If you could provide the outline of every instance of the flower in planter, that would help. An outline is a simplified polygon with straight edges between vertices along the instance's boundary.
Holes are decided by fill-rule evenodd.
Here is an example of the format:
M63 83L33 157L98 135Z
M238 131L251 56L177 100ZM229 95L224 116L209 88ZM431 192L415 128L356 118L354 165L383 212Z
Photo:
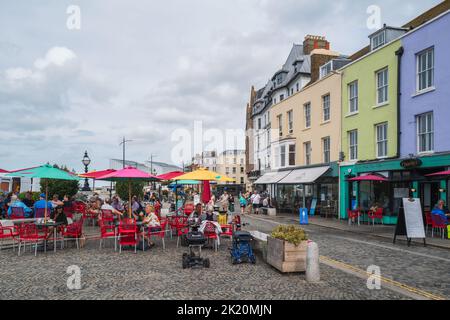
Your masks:
M307 236L304 230L301 228L297 226L293 225L280 225L278 226L272 230L271 237L278 239L284 240L297 246L303 241L308 240Z

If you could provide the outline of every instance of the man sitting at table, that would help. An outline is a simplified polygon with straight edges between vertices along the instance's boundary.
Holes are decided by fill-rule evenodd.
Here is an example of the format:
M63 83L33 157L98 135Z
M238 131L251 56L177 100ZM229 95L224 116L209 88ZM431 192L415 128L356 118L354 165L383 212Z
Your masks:
M34 203L34 210L36 213L36 209L44 209L45 211L46 203L45 198L46 196L43 192L40 196L39 200ZM49 216L50 214L50 213L53 208L53 204L49 201L47 201L47 211Z
M111 200L109 199L105 199L105 201L103 205L101 206L101 210L110 210L113 214L121 217L123 214L123 213L115 209L111 204Z
M448 216L449 212L447 207L445 205L445 201L440 199L432 211L431 214L437 215L441 217L448 226Z
M196 222L201 220L202 214L202 205L201 203L197 203L195 207L195 209L191 214L188 219L189 222Z
M26 206L23 202L18 199L17 195L12 195L11 197L11 201L9 204L8 212L7 212L9 217L10 217L12 213L12 209L10 208L17 207L23 208L25 218L28 218L32 216L32 209Z

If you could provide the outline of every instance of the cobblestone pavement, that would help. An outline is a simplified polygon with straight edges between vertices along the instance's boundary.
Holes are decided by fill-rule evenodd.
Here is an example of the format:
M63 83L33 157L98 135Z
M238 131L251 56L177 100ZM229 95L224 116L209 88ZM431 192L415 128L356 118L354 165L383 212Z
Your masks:
M379 265L382 276L421 290L450 299L450 250L442 249L414 244L408 248L405 243L393 244L391 240L361 235L349 232L313 225L303 226L310 239L318 243L320 254L341 262L366 270L369 265ZM269 233L271 229L279 223L289 224L293 223L298 224L293 218L270 218L266 216L246 216L243 220L249 223L247 228Z
M37 257L29 251L19 257L10 250L0 251L0 299L176 299L256 299L260 300L279 299L408 299L406 297L384 288L380 290L371 290L367 289L365 280L356 277L326 266L321 265L321 282L316 284L307 283L304 274L282 274L262 261L260 256L256 264L231 265L228 249L229 240L224 240L218 252L208 249L202 251L211 261L211 269L181 269L181 256L187 249L183 247L176 248L176 240L167 239L166 251L162 250L160 243L145 252L124 251L120 254L114 251L112 243L108 243L106 248L98 250L98 241L88 241L85 248L78 250L72 246L56 252L39 252ZM81 290L69 290L67 286L67 268L72 265L81 267Z

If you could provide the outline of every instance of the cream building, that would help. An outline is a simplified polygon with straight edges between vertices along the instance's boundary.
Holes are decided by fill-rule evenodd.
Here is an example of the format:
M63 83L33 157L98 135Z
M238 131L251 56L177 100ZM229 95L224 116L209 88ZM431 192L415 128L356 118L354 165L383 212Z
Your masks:
M225 175L231 178L235 179L235 183L227 183L232 184L241 185L244 190L248 184L246 170L246 159L245 150L226 150L219 155L217 161L217 172ZM218 183L221 184L228 184L226 183Z

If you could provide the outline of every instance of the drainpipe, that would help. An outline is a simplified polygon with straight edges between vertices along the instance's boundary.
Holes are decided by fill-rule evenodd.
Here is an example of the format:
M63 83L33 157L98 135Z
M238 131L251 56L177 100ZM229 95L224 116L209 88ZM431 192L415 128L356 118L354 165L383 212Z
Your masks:
M400 47L395 53L397 57L397 111L397 149L396 158L399 158L400 156L401 151L400 147L401 131L401 111L400 107L401 99L401 62L402 56L404 52L404 48Z

